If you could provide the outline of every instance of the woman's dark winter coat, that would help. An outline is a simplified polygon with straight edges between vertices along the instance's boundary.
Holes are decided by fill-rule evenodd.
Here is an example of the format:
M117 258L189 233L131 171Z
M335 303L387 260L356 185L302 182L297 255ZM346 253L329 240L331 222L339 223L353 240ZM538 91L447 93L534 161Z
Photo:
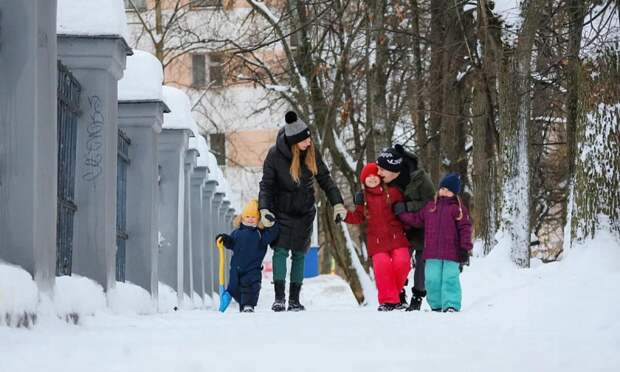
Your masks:
M263 177L260 183L259 204L259 209L267 209L274 213L281 229L279 238L271 245L298 251L305 251L309 249L314 220L316 212L315 204L314 179L315 177L332 205L344 202L342 197L319 153L316 153L316 157L318 172L314 177L301 160L301 174L299 183L294 182L290 174L290 167L292 159L291 149L286 141L283 128L278 134L275 146L270 149L265 160L263 168Z
M355 211L349 211L345 220L346 223L353 224L361 224L367 220L367 244L368 254L372 256L380 252L388 252L394 249L410 246L401 222L395 215L392 210L392 205L399 202L404 201L403 195L397 187L389 187L388 192L390 197L388 202L386 195L381 186L364 190L364 195L365 205L357 205Z

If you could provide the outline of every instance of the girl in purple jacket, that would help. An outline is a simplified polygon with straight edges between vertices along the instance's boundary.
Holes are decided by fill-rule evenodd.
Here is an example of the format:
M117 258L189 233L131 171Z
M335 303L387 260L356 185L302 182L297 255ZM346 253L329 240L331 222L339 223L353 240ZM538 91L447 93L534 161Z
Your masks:
M459 174L449 174L441 180L438 192L433 200L428 202L424 208L417 212L403 212L395 211L402 222L411 227L424 228L425 238L423 257L426 261L425 276L428 303L433 311L455 312L461 309L460 263L463 257L468 257L473 247L472 242L472 226L468 211L458 196L461 184Z

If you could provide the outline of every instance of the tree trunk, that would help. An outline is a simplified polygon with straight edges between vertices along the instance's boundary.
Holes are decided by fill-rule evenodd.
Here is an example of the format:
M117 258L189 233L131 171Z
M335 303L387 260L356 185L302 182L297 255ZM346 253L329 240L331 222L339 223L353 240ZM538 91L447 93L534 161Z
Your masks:
M412 11L412 30L413 34L412 39L414 70L414 77L410 82L409 90L410 100L410 113L417 144L417 154L420 162L423 167L427 167L429 164L430 155L429 151L424 102L424 82L420 41L421 37L420 32L420 20L418 0L411 0L410 4Z
M495 236L498 225L498 195L499 191L498 178L498 145L496 139L496 107L497 57L500 52L498 49L501 44L498 21L489 10L485 0L481 0L479 8L480 20L478 33L481 46L480 69L474 77L472 104L473 164L472 178L474 191L472 214L476 238L482 241L484 255L488 254L497 243Z
M441 160L439 154L441 154L440 141L440 132L442 123L443 103L443 82L442 69L445 51L444 39L445 17L445 10L450 6L446 0L431 0L431 28L430 33L431 53L429 91L430 99L430 117L429 140L429 152L434 155L429 158L428 170L435 185L439 182Z
M531 0L524 10L524 20L522 28L518 34L516 49L508 53L506 62L502 96L501 102L504 106L501 126L503 137L504 174L502 223L511 247L511 257L514 263L521 267L530 267L530 235L531 231L530 216L530 183L528 125L530 121L531 109L531 89L530 85L531 71L531 65L534 41L541 17L540 7L544 2L540 0Z
M441 152L440 158L442 162L441 173L454 172L460 172L463 185L467 183L467 160L465 150L465 123L463 115L464 110L463 106L464 86L463 80L457 81L457 73L464 70L465 60L467 49L464 32L468 28L463 25L463 14L462 3L458 8L453 2L444 12L444 32L442 46L442 64L441 89L442 93L441 128L439 141Z
M345 247L346 245L344 237L341 231L335 225L332 219L332 213L331 208L322 207L319 211L320 223L323 227L325 241L320 245L327 249L330 255L334 258L336 265L341 270L341 275L348 283L355 297L359 304L363 304L365 301L364 292L357 274L353 266L351 257L348 251ZM328 201L322 195L320 203L324 206L328 205Z
M387 131L388 124L387 90L388 78L387 70L388 52L388 39L386 33L386 24L385 15L387 2L384 0L374 0L371 28L375 47L375 62L372 69L374 84L372 93L373 95L373 116L375 139L375 149L378 151L391 144L391 138L387 138L388 130Z
M576 141L578 157L576 159L574 193L574 205L571 222L571 236L574 241L581 241L595 237L601 229L608 229L620 235L620 163L620 87L617 83L620 79L620 50L609 48L595 62L595 67L601 74L591 81L580 96L579 112L576 131Z
M566 100L566 135L568 147L568 173L567 177L568 181L568 185L567 189L568 195L563 210L562 216L564 229L564 247L570 247L572 239L570 215L574 207L573 203L574 199L575 185L575 169L577 160L576 156L577 152L577 130L579 110L579 97L582 89L581 80L581 62L579 58L579 53L581 48L582 34L585 16L588 7L585 0L568 0L567 9L569 16L568 64L566 70L567 91Z

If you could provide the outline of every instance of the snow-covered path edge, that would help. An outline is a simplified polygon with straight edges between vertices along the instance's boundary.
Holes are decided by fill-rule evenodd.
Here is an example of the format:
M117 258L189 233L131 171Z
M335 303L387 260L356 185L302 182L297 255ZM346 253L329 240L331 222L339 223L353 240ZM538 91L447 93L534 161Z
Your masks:
M401 312L379 313L372 307L358 307L345 282L335 276L323 276L305 281L302 300L309 310L304 313L274 313L268 310L274 293L268 280L264 280L258 312L254 314L239 314L233 304L225 315L207 309L147 315L115 315L107 311L85 319L79 327L45 318L32 330L0 328L0 371L35 371L44 370L83 371L309 371L330 370L353 371L616 371L620 365L620 322L617 311L620 300L620 250L615 239L608 238L588 246L574 248L563 262L536 266L528 270L517 270L510 262L507 251L499 249L486 258L473 260L462 276L463 292L463 313L443 314L424 311L412 313Z

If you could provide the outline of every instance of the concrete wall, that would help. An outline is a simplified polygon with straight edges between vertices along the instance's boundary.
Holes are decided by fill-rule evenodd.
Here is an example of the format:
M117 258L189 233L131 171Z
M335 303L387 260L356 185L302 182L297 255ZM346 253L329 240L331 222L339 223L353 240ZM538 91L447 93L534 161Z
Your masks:
M204 282L205 294L213 298L213 292L217 290L216 286L217 284L214 280L216 274L214 263L217 262L217 253L214 241L215 237L214 232L212 213L212 201L217 182L213 180L207 180L203 188L203 222L204 240L203 244L204 254Z
M194 169L191 180L191 210L192 218L191 223L192 237L192 269L194 290L204 302L205 287L204 266L204 218L203 209L204 205L203 200L203 189L207 175L207 167L198 167Z
M50 291L53 286L56 256L57 150L57 87L56 0L0 0L0 259L22 266L33 275L41 290Z
M158 293L158 229L159 207L158 186L159 170L158 137L161 132L163 121L163 113L168 109L162 102L152 101L143 102L119 102L119 126L132 141L129 149L130 163L127 175L127 230L129 238L126 244L126 280L145 288L156 298Z
M75 199L78 208L75 215L73 263L72 272L94 279L106 289L111 288L115 282L116 224L117 160L118 114L117 84L123 73L126 55L131 53L123 39L116 37L80 37L68 35L59 35L58 40L59 57L80 82L82 89L80 107L82 114L78 119Z
M220 208L224 198L224 194L220 192L216 192L213 197L212 202L212 220L211 224L212 228L212 234L213 240L219 233L223 232L221 228L219 213ZM218 267L219 259L219 254L216 247L214 242L213 248L215 252L214 257L212 264L213 286L213 294L219 294L219 265Z
M196 165L198 155L198 151L194 149L189 149L185 155L185 206L184 210L185 216L185 221L183 233L184 239L184 263L183 267L184 277L184 292L192 298L194 293L193 270L192 237L192 218L191 207L192 203L191 186L191 180L194 169Z
M159 248L159 280L168 285L177 292L179 304L183 303L183 271L184 241L185 207L185 155L188 145L190 131L183 129L164 129L159 137L159 156L160 172L159 197L159 215L158 224L163 240Z

